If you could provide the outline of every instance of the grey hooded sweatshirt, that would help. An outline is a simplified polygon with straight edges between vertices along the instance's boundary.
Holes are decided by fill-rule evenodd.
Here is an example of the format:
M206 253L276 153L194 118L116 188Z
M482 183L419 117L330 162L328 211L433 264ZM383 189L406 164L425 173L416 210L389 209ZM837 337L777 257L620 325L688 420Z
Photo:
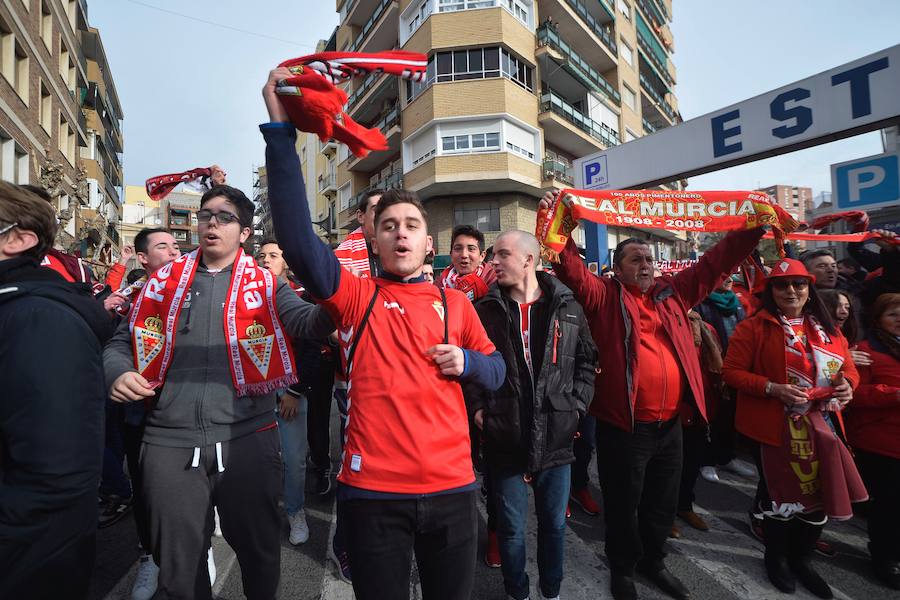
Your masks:
M274 421L275 392L260 396L237 397L232 381L229 353L224 332L223 313L230 282L232 266L212 274L201 263L197 270L179 317L172 360L163 386L152 402L147 418L143 442L156 445L174 447L201 447L235 439L271 425ZM334 331L334 324L323 308L301 300L287 284L279 283L276 292L276 308L285 333L294 338L324 338ZM126 371L135 371L129 327L126 318L104 349L103 358L107 389Z

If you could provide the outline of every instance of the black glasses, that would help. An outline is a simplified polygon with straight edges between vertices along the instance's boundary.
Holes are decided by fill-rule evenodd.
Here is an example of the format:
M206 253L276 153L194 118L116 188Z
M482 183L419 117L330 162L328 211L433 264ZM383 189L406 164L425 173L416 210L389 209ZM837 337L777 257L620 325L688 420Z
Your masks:
M808 288L809 284L809 280L805 279L790 279L776 278L772 280L772 285L774 289L784 290L791 286L796 290L803 290Z
M202 209L197 212L197 220L202 223L207 223L215 218L218 224L225 225L239 221L239 217L232 213L226 211L216 212L204 209Z

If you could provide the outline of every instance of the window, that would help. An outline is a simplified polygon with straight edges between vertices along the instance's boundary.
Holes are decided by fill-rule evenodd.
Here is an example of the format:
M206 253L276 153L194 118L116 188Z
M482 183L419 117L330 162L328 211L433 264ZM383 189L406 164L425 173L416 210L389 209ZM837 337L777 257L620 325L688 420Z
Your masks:
M531 16L535 0L420 0L416 2L411 2L401 15L400 20L400 43L402 47L432 13L446 13L467 10L501 7L511 14L525 26L531 29L532 25Z
M631 12L631 6L624 0L618 0L617 2L619 10L624 15L626 19L630 21L632 17Z
M40 36L47 50L52 52L52 44L53 22L52 13L48 3L44 0L41 4L40 31Z
M630 129L626 128L625 133L625 140L623 141L627 142L636 139L638 136L633 132Z
M75 162L75 134L64 117L60 114L58 148L61 153L73 166Z
M432 149L414 159L412 163L413 167L417 166L422 163L426 161L430 158L436 156L436 149L432 148Z
M625 40L620 38L619 50L622 57L630 66L634 67L634 59L633 50Z
M534 160L534 153L511 142L507 142L506 145L508 149L516 153L518 153L530 159Z
M470 225L483 232L491 232L500 231L500 214L499 203L469 203L456 206L454 212L454 226L465 225Z
M481 152L499 151L500 147L500 136L499 132L492 132L490 133L476 133L442 137L442 154Z
M407 99L409 103L435 82L446 82L499 77L506 77L529 91L533 90L533 78L534 70L532 66L503 49L496 47L437 53L429 59L425 79L420 82L407 81Z
M622 99L625 105L636 111L637 104L636 103L636 94L630 87L623 83L622 94Z
M29 161L28 154L14 139L7 135L4 131L0 130L0 179L17 184L25 184L29 183Z
M50 93L42 81L40 84L40 95L39 120L40 124L48 134L51 134L52 120L52 99Z
M4 21L0 18L0 71L24 102L28 105L29 77L29 59L23 48L12 31Z
M171 232L176 241L183 243L188 243L188 231L182 230L172 230Z

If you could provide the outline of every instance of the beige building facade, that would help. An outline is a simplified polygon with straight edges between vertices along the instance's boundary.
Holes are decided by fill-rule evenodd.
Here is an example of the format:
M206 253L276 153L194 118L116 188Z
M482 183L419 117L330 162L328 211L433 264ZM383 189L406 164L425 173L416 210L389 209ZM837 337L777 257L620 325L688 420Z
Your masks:
M573 186L572 160L675 124L680 120L674 89L677 75L672 60L671 3L664 0L350 0L336 0L341 22L334 37L335 50L375 52L396 48L424 53L429 58L426 79L416 83L377 73L353 81L347 86L349 115L368 127L378 127L388 140L389 149L356 159L340 144L334 151L335 194L336 224L343 234L355 227L356 203L367 190L400 187L416 191L425 202L437 251L436 267L447 265L452 227L470 223L485 233L489 246L501 231L512 228L533 230L537 201L545 190ZM685 250L684 237L661 231L650 234L659 242L658 253L674 258ZM316 171L317 190L331 190L328 172ZM610 242L635 232L610 230Z

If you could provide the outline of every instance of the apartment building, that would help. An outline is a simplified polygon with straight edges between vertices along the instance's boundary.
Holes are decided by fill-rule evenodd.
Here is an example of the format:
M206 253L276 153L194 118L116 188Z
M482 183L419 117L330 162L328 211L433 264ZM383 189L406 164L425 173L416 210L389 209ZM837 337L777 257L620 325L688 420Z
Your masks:
M169 230L178 243L182 252L187 252L199 247L198 221L195 213L200 209L201 194L189 191L174 191L158 202L149 198L144 186L126 185L124 191L124 199L120 227L122 244L133 244L136 234L144 228L163 228Z
M348 114L363 125L380 128L390 147L361 159L349 155L345 146L322 150L334 153L337 225L344 233L353 228L357 199L368 189L403 187L417 192L426 204L437 250L437 268L447 265L452 227L470 223L484 232L490 244L499 232L513 227L533 231L537 200L546 189L573 185L572 160L675 124L679 119L674 87L677 75L672 61L671 4L667 0L337 0L340 24L334 37L334 48L343 51L381 51L398 47L428 55L426 80L415 83L376 73L348 84ZM660 257L673 258L687 250L683 235L654 230L650 235ZM610 246L635 232L609 228ZM323 190L331 190L329 172L316 172Z
M801 187L797 186L780 184L766 187L758 190L768 194L774 201L785 209L790 214L797 219L805 222L812 214L814 207L812 189L808 187Z

